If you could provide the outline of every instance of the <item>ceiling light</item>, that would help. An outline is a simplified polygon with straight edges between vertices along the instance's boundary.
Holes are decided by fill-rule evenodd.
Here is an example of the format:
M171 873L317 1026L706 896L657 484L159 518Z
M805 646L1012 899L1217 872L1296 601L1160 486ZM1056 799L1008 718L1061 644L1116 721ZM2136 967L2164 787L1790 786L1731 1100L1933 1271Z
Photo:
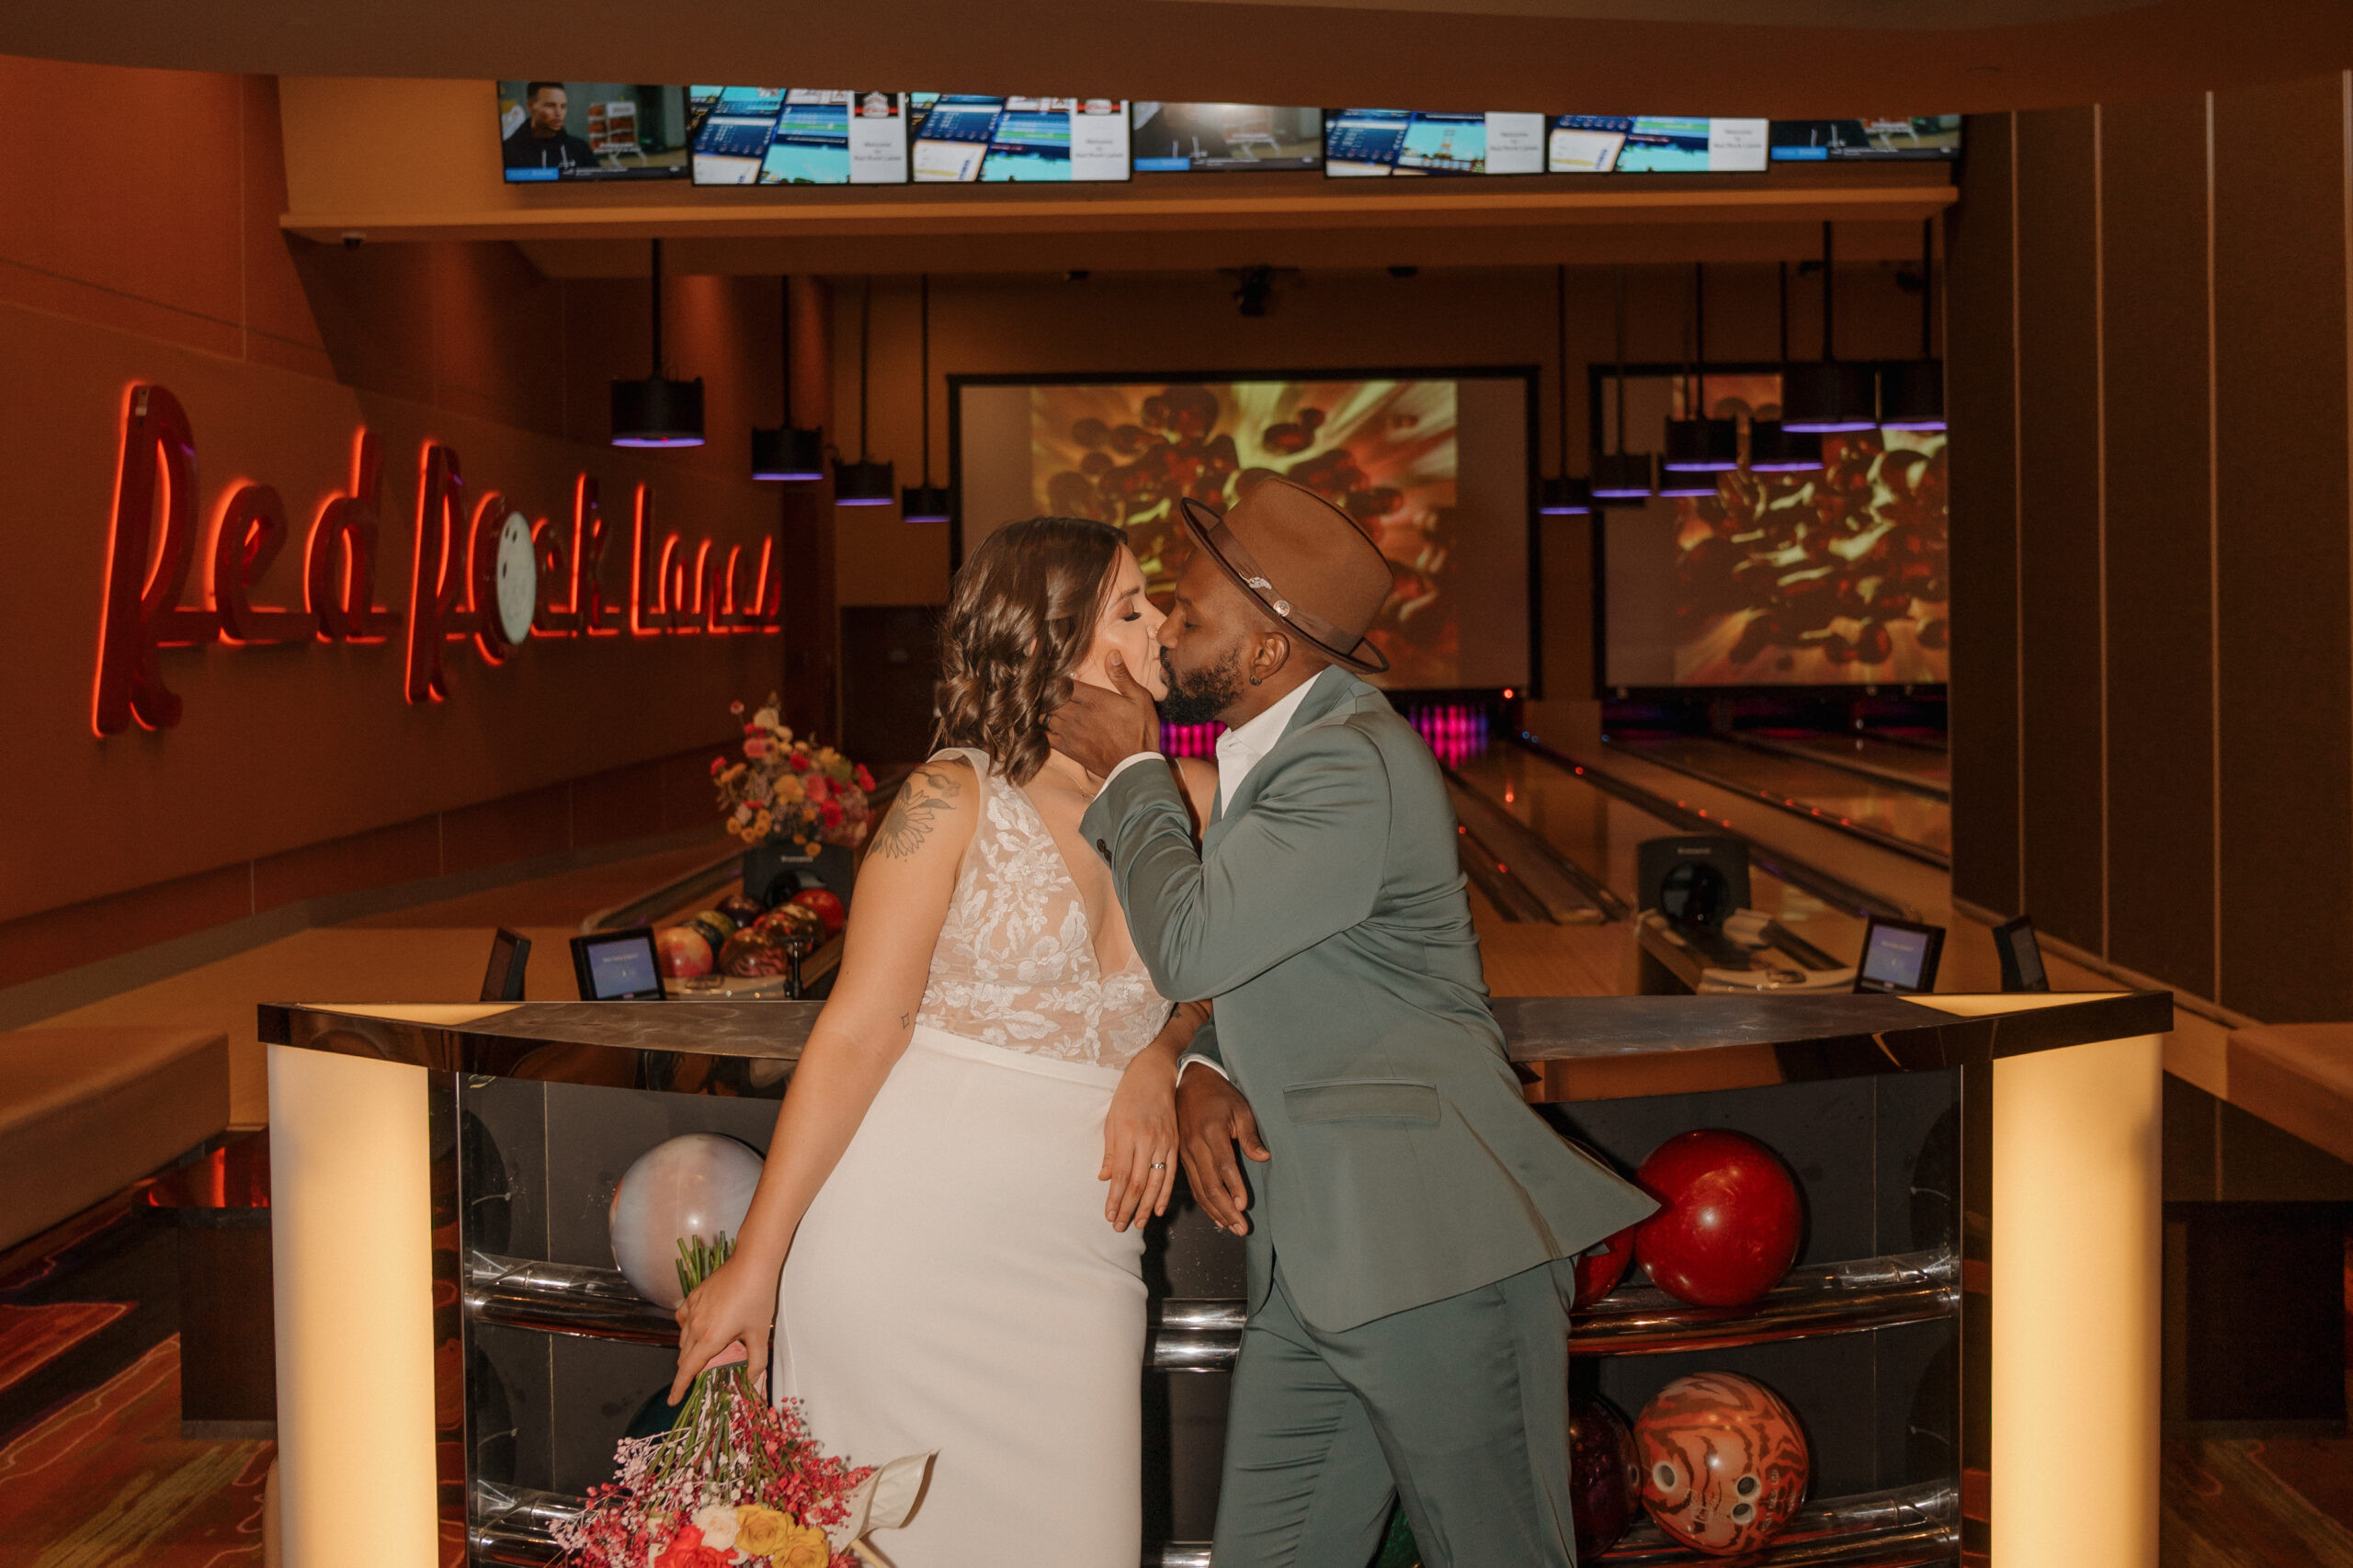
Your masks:
M930 483L929 462L928 294L928 275L919 276L919 376L918 384L922 441L922 483L904 488L901 517L904 522L949 522L952 510L947 489Z
M1592 494L1587 480L1575 477L1548 477L1540 480L1538 513L1543 516L1588 516L1592 510Z
M792 305L790 277L780 278L781 425L774 427L754 426L750 432L751 478L756 481L777 482L819 481L825 477L826 464L823 429L794 427L791 415L791 325Z
M1823 225L1822 356L1818 363L1784 366L1782 375L1782 424L1787 430L1801 433L1849 433L1873 429L1877 424L1876 381L1869 366L1839 363L1835 360L1835 271L1834 224L1826 220Z
M662 285L661 240L652 241L651 373L645 380L615 380L610 386L611 444L620 447L646 448L693 447L704 444L703 390L701 380L686 381L665 378L662 350Z
M835 461L835 504L838 506L888 506L898 500L892 462L871 460L867 451L870 337L871 275L862 280L859 347L859 458Z
M1817 471L1824 466L1819 433L1790 431L1779 420L1751 420L1748 469L1756 473L1792 473Z

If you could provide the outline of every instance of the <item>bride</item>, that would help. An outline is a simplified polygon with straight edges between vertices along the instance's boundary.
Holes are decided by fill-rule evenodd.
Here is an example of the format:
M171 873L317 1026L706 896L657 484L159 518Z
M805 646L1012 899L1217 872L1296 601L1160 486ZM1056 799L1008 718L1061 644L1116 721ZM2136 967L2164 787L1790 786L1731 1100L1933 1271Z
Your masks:
M1109 688L1109 655L1165 696L1155 610L1121 531L1100 523L1040 517L992 534L958 573L943 632L938 753L910 777L877 831L860 873L838 982L799 1060L734 1256L684 1302L676 1400L705 1364L740 1342L756 1378L766 1370L773 1329L777 1395L800 1398L820 1439L856 1460L937 1449L931 1482L912 1519L884 1548L899 1568L1126 1568L1141 1552L1141 1375L1146 1327L1140 1224L1167 1208L1177 1158L1173 1097L1179 1057L1209 1014L1206 1003L1172 1006L1155 993L1128 931L1106 864L1080 838L1079 820L1101 783L1050 747L1046 722L1080 680ZM1211 769L1191 764L1184 775L1198 823L1216 785Z

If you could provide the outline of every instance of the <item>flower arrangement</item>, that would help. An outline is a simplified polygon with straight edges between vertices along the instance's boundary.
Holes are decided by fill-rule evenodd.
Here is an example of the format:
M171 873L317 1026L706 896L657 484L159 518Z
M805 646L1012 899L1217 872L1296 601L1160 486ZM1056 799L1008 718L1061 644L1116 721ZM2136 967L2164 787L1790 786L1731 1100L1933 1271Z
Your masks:
M582 1514L551 1529L568 1563L583 1568L855 1568L873 1561L862 1544L870 1530L903 1525L921 1487L930 1455L907 1456L880 1467L851 1467L843 1458L824 1453L792 1401L775 1406L748 1384L739 1361L708 1368L695 1379L670 1432L655 1437L623 1438L618 1446L616 1482L591 1489ZM713 1246L696 1237L679 1241L681 1286L689 1292L731 1255L732 1244L723 1233Z
M871 815L867 793L875 788L871 775L830 746L814 747L780 722L778 695L774 694L744 722L740 760L722 756L712 760L710 769L726 831L752 846L787 838L804 854L820 843L854 847L864 839ZM730 710L741 718L746 707L737 700Z

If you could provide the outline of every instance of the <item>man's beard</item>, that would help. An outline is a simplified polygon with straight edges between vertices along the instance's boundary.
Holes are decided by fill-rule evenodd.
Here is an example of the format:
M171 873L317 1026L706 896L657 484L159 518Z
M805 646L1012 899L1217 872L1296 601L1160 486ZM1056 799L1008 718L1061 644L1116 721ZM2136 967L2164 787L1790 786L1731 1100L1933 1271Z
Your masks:
M1164 723L1190 727L1213 722L1239 699L1243 687L1238 649L1232 651L1218 664L1180 677L1172 665L1165 648L1160 653L1169 692L1157 705Z

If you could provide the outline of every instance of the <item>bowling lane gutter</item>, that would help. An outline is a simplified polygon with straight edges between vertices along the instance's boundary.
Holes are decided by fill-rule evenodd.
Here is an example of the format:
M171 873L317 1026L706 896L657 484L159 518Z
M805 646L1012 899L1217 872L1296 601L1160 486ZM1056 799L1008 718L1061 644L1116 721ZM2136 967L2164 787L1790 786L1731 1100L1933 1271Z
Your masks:
M1563 753L1523 733L1517 737L1517 744L1531 755L1639 809L1677 831L1738 838L1748 846L1751 865L1858 918L1878 916L1916 922L1923 918L1919 911L1908 904L1883 897L1697 812L1677 805L1673 801Z
M1620 748L1630 758L1677 773L1719 789L1725 790L1827 829L1853 836L1949 874L1949 856L1817 807L1667 756L1629 746Z
M1877 783L1901 789L1949 805L1950 790L1889 768L1884 768L1858 758L1837 756L1743 733L1710 737L1727 741L1747 750L1791 760L1820 765Z

